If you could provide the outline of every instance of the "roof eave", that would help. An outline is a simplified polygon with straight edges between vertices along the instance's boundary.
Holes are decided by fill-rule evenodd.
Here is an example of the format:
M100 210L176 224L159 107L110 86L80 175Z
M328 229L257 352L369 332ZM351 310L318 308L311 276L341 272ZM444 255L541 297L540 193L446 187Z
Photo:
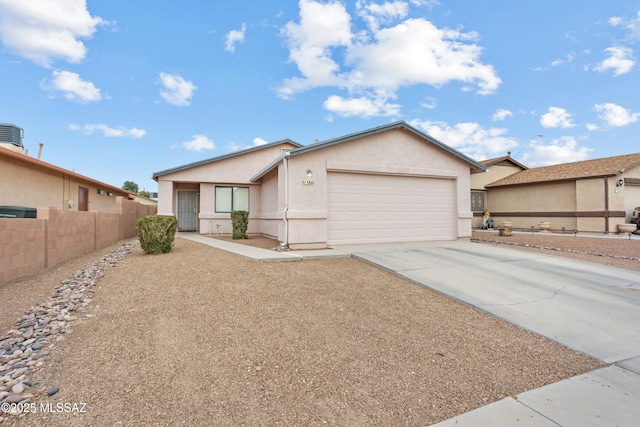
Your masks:
M380 133L386 131L396 129L404 129L448 152L458 158L470 164L473 169L479 171L486 171L486 167L480 163L434 138L422 132L404 121L398 121L389 124L354 133L344 136L302 147L291 151L292 157L320 149L325 148L345 142Z
M521 185L536 184L541 184L555 182L570 181L574 181L584 179L589 179L616 176L620 173L617 172L610 173L605 173L592 175L588 175L575 177L566 177L554 179L548 179L537 181L531 181L519 182L500 184L493 183L485 185L485 188L494 187L501 187Z
M265 167L258 172L257 174L250 178L250 182L256 182L273 170L286 156L288 158L290 151L283 153Z
M288 143L298 147L302 147L302 145L290 139L285 139L266 144L252 147L239 151L194 162L172 168L167 169L152 173L152 179L158 182L158 177L166 175L188 169L224 160L230 158L267 148Z

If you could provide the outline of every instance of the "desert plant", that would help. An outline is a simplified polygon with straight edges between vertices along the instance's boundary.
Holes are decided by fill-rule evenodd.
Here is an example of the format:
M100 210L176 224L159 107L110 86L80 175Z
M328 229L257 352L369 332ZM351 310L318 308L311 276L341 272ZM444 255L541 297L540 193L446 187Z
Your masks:
M247 231L248 227L248 220L249 212L242 210L231 211L232 231L232 239L248 239Z
M141 247L146 253L155 254L162 252L167 253L171 251L173 246L176 231L178 227L178 221L174 216L160 215L150 215L137 219L136 224L137 232Z

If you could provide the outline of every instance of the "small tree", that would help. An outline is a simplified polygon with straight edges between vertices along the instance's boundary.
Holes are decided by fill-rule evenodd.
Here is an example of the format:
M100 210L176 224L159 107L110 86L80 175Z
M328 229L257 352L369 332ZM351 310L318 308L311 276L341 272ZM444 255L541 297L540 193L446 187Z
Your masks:
M125 181L122 187L122 189L133 193L138 194L139 188L138 184L132 181Z
M232 231L232 239L248 239L247 231L248 227L248 220L249 212L241 210L231 211Z
M138 195L143 197L150 198L150 192L143 190L142 190L138 192Z

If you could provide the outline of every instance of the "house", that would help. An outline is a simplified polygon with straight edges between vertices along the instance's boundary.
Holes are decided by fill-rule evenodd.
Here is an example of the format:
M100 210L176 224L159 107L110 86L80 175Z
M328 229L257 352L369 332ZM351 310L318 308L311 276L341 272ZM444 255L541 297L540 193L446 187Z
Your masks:
M21 206L36 208L40 206L52 207L62 210L89 211L98 211L108 213L117 212L116 198L119 196L131 201L136 196L129 192L62 168L0 145L0 168L3 184L0 188L0 205Z
M482 224L482 218L485 208L488 208L487 198L487 190L486 186L491 183L524 170L529 169L511 157L511 151L505 156L479 161L487 169L483 171L476 170L471 172L471 209L473 213L473 217L472 228L480 228Z
M640 206L640 153L533 168L526 168L508 156L481 162L487 167L487 172L471 175L472 189L477 193L482 192L486 193L485 205L490 211L492 217L497 224L503 221L512 221L514 228L535 229L540 221L551 222L553 229L559 229L604 233L617 232L617 225L630 222L635 207Z
M361 243L454 239L469 237L471 233L470 172L485 170L483 165L401 121L305 146L288 139L154 173L153 177L158 183L158 214L177 215L180 230L196 231L202 234L230 232L230 210L249 210L249 233L269 236L292 248L321 248L330 245Z

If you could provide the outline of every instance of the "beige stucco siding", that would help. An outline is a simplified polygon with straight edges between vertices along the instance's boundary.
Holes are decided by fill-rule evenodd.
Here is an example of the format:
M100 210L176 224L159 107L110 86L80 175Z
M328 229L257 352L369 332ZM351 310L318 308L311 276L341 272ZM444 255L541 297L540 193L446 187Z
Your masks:
M82 187L88 189L88 210L109 213L116 212L116 196L128 198L129 194L125 191L119 192L113 189L107 189L92 182L84 181L59 172L50 171L34 165L0 155L0 168L4 176L11 181L0 186L0 205L24 206L36 208L40 206L46 206L62 210L78 210L78 188ZM98 190L102 190L102 194L98 194ZM109 191L112 195L108 196Z
M469 194L470 189L469 164L411 133L400 130L391 130L302 154L288 159L289 183L288 217L290 222L295 222L296 234L289 236L289 242L293 244L304 241L313 234L316 241L327 241L327 173L334 172L371 173L381 175L414 176L454 179L456 227L457 237L468 237L471 231L471 218ZM313 177L307 177L307 170L311 171Z
M486 171L471 174L470 181L471 179L471 190L485 190L485 185L492 183L521 171L522 169L516 166L511 166L493 165L488 167Z
M558 183L549 183L524 186L513 186L492 188L488 194L488 207L491 212L572 212L576 210L576 204L575 185L573 181Z

